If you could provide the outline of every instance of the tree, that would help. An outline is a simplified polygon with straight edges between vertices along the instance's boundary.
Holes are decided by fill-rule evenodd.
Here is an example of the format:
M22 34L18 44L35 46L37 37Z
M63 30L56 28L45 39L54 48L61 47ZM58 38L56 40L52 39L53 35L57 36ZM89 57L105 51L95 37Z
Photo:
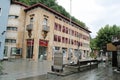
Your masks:
M91 50L98 49L97 45L96 44L96 38L91 38L90 41L90 46Z
M120 30L120 27L115 25L111 26L107 25L105 27L100 29L97 34L96 39L96 46L100 48L99 49L107 50L106 49L106 44L111 42L112 40L112 36L115 35L119 34Z

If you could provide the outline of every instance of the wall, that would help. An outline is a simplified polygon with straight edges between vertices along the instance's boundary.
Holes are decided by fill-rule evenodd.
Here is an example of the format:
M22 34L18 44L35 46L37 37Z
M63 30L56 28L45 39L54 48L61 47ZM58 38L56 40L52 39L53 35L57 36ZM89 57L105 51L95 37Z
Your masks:
M8 25L6 26L12 27L10 26L18 28L17 29L17 31L11 30L7 30L6 35L6 39L15 39L16 41L16 43L12 43L8 42L5 43L5 46L9 48L6 49L7 53L7 57L8 57L12 56L11 51L11 49L12 47L17 48L22 48L23 46L23 40L24 38L23 37L25 36L23 35L24 33L25 28L24 27L25 23L24 25L25 21L25 12L24 11L25 7L18 4L11 4L10 8L9 15L14 15L19 17L15 19L13 18L9 18L8 21Z
M68 49L71 48L74 50L74 49L78 49L78 46L76 45L72 45L64 43L62 43L62 39L61 38L61 42L55 42L54 39L54 34L57 35L64 37L70 38L75 40L80 41L80 42L89 44L89 42L91 41L89 40L84 40L82 36L80 39L78 37L72 36L68 34L64 33L61 30L61 32L54 29L55 22L60 24L61 26L65 25L64 26L69 28L70 29L74 30L82 34L82 35L89 36L89 32L86 31L82 29L80 31L77 27L76 29L76 26L70 26L68 21L68 23L67 23L63 21L64 19L61 20L57 19L56 20L56 15L46 10L39 7L37 8L35 8L31 10L26 13L26 21L25 28L29 23L30 25L30 16L34 14L33 19L34 17L33 22L33 24L32 37L30 38L34 39L34 44L33 55L34 55L33 59L36 60L38 59L39 49L39 39L46 40L48 40L49 41L47 49L47 58L48 60L52 60L53 54L53 47L58 46L56 47L65 48L67 49L67 52L68 53ZM45 17L46 16L47 16L48 22L48 26L50 27L50 31L48 33L46 38L44 39L42 35L42 32L43 20ZM26 58L26 54L27 50L26 52L27 48L26 39L29 39L28 35L28 31L26 29L25 33L24 46L23 51L24 51L23 55L25 59ZM86 50L85 53L86 54L88 50L89 52L90 47L89 49L89 45L86 47L84 46L80 46L80 49L85 50ZM67 57L66 55L66 60L67 58ZM67 55L69 55L67 54L65 54Z

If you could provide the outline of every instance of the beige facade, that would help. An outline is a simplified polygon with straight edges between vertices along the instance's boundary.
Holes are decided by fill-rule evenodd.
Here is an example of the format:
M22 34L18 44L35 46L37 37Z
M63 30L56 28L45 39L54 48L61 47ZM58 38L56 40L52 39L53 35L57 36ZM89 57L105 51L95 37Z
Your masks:
M22 49L23 45L24 30L25 20L25 14L24 9L27 7L23 5L20 5L20 4L16 2L16 3L11 4L9 12L8 20L8 24L6 30L6 35L5 44L4 57L8 57L8 58L12 57L16 57L14 56L17 52L17 49Z
M34 41L34 43L31 48L30 47L28 48L32 51L33 51L31 56L33 57L29 57L35 59L33 60L38 60L42 58L44 59L46 58L48 60L52 60L54 53L56 50L60 50L64 55L64 60L66 60L70 57L73 56L71 57L75 58L75 54L77 53L78 48L80 49L82 54L81 57L83 59L87 58L87 57L89 53L90 47L89 49L89 44L90 40L89 39L89 35L90 31L81 27L81 26L73 22L70 23L69 19L56 12L55 12L47 7L44 6L40 4L37 4L25 10L26 12L26 28L28 27L27 25L32 24L30 22L31 16L33 20L32 25L33 26L32 31L32 35L31 39L35 40ZM25 41L28 39L30 39L28 35L28 31L26 30L25 34L25 38L24 43L25 44L23 49L23 55L25 59L29 52L27 52L27 45L31 46L30 45L30 44ZM44 43L44 41L48 41L48 45L46 46L41 43L40 42L41 39ZM46 31L47 35L45 39L44 36L43 36ZM49 29L47 31L42 28L45 27ZM44 23L44 19L48 20L46 21L48 22ZM79 48L78 45L78 44L80 44ZM32 48L34 49L32 50L31 50ZM41 50L43 49L44 51Z
M21 26L16 34L17 43L16 41L16 47L21 48L22 48L22 57L26 59L26 58L30 58L36 61L39 60L52 60L54 55L54 52L58 50L62 52L63 54L64 60L66 60L71 59L76 57L76 53L80 50L82 59L86 59L88 55L90 50L89 46L90 42L90 37L89 35L90 31L84 28L72 21L70 23L70 20L64 16L45 6L41 4L35 4L35 5L25 8L25 9L21 6L20 10L21 9L22 9L21 14L15 14L21 16L22 16L19 20L17 24L19 24L19 26ZM18 4L17 5L18 7Z

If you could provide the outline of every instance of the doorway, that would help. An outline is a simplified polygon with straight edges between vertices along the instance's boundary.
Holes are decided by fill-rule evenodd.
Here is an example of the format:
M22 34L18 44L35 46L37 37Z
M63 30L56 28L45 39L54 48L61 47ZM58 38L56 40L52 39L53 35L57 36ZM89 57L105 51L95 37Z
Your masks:
M33 46L27 46L27 54L26 58L33 58Z
M40 61L45 60L47 60L47 47L39 46L39 51L38 58Z

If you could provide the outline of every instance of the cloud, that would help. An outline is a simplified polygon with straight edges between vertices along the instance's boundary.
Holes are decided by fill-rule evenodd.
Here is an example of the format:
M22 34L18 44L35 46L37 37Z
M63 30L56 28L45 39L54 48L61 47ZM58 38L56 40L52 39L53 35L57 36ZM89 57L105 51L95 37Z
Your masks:
M82 21L88 26L91 31L92 31L91 36L94 37L98 34L97 33L102 26L103 28L106 24L113 25L115 24L119 26L120 24L120 17L119 19L120 15L120 10L119 12L120 4L120 0L72 0L72 16L73 16L80 20L81 21ZM70 11L70 0L57 0L59 4L63 6L69 13Z

